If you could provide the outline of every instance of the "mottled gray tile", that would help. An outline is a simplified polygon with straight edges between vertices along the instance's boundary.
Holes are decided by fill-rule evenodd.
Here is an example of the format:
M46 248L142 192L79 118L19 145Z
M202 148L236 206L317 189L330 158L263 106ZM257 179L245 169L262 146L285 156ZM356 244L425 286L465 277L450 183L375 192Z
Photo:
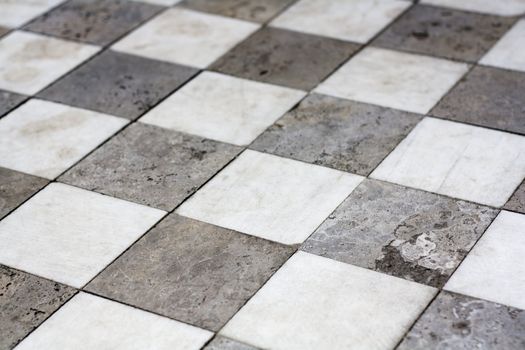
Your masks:
M316 94L312 94L302 101L298 107L287 114L268 129L252 144L251 148L261 151L325 166L366 176L379 164L410 131L422 117L415 114L387 108Z
M258 348L235 341L225 337L220 336L216 336L208 345L203 348L203 350L258 350Z
M26 96L10 92L0 90L0 117L1 117L27 99L27 97Z
M268 27L257 32L224 55L212 66L213 70L249 79L306 90L313 88L359 48L358 45L338 40Z
M477 66L452 89L429 114L451 120L470 123L502 130L525 134L525 73L481 66Z
M221 328L238 310L287 259L293 252L293 248L282 245L173 214L164 220L98 276L87 288L92 291L184 322L215 331Z
M1 27L0 25L0 37L4 35L10 31L10 29L9 28Z
M241 151L239 147L140 123L137 123L127 128L74 167L61 177L59 181L127 200L165 210L170 210L180 203L236 156Z
M328 218L303 245L302 250L421 283L437 287L442 286L497 214L497 210L466 202L426 192L374 180L365 180Z
M372 44L383 47L467 61L477 62L515 22L515 18L486 15L424 5L415 5L374 41Z
M525 214L525 181L521 183L521 184L516 190L514 193L505 205L504 208L510 210L518 212Z
M0 265L0 349L11 349L30 332L38 326L57 309L63 304L75 293L75 289L69 287L56 282L40 278L36 276Z
M442 292L425 312L413 327L396 350L439 349L493 349L520 350L525 348L525 311L487 301L447 292Z
M72 72L40 93L39 97L77 107L89 109L130 119L137 118L177 88L196 73L195 69L177 65L110 51L107 51Z

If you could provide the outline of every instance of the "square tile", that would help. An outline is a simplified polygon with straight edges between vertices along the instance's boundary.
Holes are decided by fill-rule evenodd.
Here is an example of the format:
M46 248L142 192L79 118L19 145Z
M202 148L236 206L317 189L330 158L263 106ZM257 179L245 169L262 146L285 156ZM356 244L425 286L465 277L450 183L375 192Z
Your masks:
M221 331L223 335L264 348L279 349L392 349L431 299L436 289L306 253L300 252L292 257L234 317Z
M304 92L287 88L233 77L213 72L203 72L140 119L142 122L238 145L245 145L250 143L261 133L304 97Z
M371 47L367 47L350 60L316 88L316 92L334 96L422 114L426 114L440 99L468 70L469 65L431 57L406 53Z
M150 58L202 68L206 67L242 40L258 29L260 25L235 19L188 10L177 7L164 12L113 45L114 50Z
M232 231L173 214L165 219L104 271L88 285L87 289L99 294L197 326L215 331L219 330L290 256L294 249L289 247Z
M505 205L504 209L515 211L525 214L525 181L521 183L521 184L516 190L514 193Z
M162 217L165 212L58 183L52 183L42 190L0 222L0 263L76 287L81 287L91 279Z
M505 16L519 16L525 12L525 3L521 0L500 0L496 1L490 0L464 0L460 1L454 0L421 0L421 3L469 11L483 13Z
M28 98L27 96L0 90L0 117L1 117L11 110L16 107Z
M55 178L99 145L125 125L127 120L60 104L41 100L33 99L19 107L0 120L0 166L50 179Z
M301 244L327 216L343 201L363 179L359 176L262 153L246 150L195 194L176 210L179 214L210 223L285 244Z
M271 22L271 25L286 29L361 43L366 43L406 9L411 6L410 2L399 0L330 0L326 1L310 0L300 0L293 5Z
M43 98L118 116L129 119L136 119L185 82L198 71L186 67L110 51L106 51L92 60L66 76L39 94Z
M370 176L373 178L421 189L479 203L498 207L504 205L525 176L525 137L433 118L424 118L413 130L379 166Z
M353 53L358 49L358 45L333 39L321 37L274 28L268 27L262 29L224 55L212 66L213 70L249 79L306 90L310 90L326 77Z
M0 25L8 27L17 27L22 25L37 16L49 10L65 0L0 0L0 12L2 15L0 18Z
M125 129L62 176L59 180L79 187L169 211L179 204L238 154L241 150L240 148L172 131L137 123Z
M74 289L52 281L43 279L33 275L19 271L0 265L0 333L3 335L0 338L0 349L11 349L30 332L37 327L76 292Z
M73 68L96 53L100 49L95 46L77 43L26 32L14 31L0 39L0 88L14 92L31 95L36 93Z
M522 293L525 288L525 266L522 261L525 253L525 215L505 211L501 212L453 275L444 288L451 291L491 301L518 308L525 309L525 300Z
M295 108L269 128L249 147L253 149L357 174L366 176L380 163L409 132L421 118L417 115L405 112L317 94L311 94Z
M199 350L213 334L207 331L137 309L82 292L67 303L19 345L16 350L45 349L76 349L80 350L103 349L127 350L132 349L179 350Z
M65 3L31 22L24 29L31 31L71 40L91 43L103 46L112 42L160 11L162 7L155 6L128 0L72 0Z
M486 15L422 5L415 5L393 24L373 42L374 45L391 49L395 49L459 60L477 62L515 22L514 18Z
M224 337L220 336L216 336L213 340L204 347L203 350L259 350L259 349L249 345L244 344L234 340Z
M333 259L436 287L442 287L453 272L499 212L496 210L434 194L374 180L365 180L352 193L307 240L303 245L302 250Z
M525 19L522 19L515 24L510 31L507 32L488 53L484 56L480 62L481 64L503 68L521 71L525 72L525 53L523 49L525 42Z

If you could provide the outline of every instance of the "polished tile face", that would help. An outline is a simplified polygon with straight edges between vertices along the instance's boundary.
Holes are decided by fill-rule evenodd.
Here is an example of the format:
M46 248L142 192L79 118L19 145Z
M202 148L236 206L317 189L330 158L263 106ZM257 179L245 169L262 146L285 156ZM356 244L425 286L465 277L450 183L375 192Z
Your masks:
M430 193L372 180L365 180L329 217L303 245L302 250L319 255L436 287L442 287L452 273L498 213L496 210Z
M262 348L282 349L392 349L433 296L436 291L432 288L417 284L313 255L299 252L284 265L221 331L223 335L253 344Z
M325 94L402 110L424 114L428 112L439 100L468 70L468 65L441 59L370 47L363 50L317 87L315 91Z
M274 26L286 29L361 43L366 43L407 8L411 5L410 2L399 0L329 0L325 1L309 0L300 0L270 23Z
M516 190L507 203L505 204L504 209L515 211L525 214L525 180Z
M525 311L483 300L447 292L442 292L425 312L408 334L406 338L397 349L402 350L453 349L521 349L525 343Z
M63 182L123 199L169 211L180 203L217 172L240 152L240 148L156 127L138 123L126 129L77 165L58 180Z
M421 117L414 114L317 94L311 94L299 106L287 114L267 130L250 146L253 149L353 173L366 176L380 163L409 132L417 124Z
M180 350L198 350L211 338L212 333L204 330L105 299L85 293L80 293L73 298L18 346L16 350L45 349L76 349L80 350L103 349L127 350L131 349Z
M25 29L31 31L71 40L91 43L101 45L106 45L118 38L160 11L162 7L153 6L139 2L126 0L73 0L67 2L48 13L31 22Z
M301 91L291 89L233 77L211 72L204 72L183 87L143 117L140 121L146 123L237 145L245 145L250 143L262 132L298 102L306 94Z
M425 4L429 4L437 6L446 7L462 10L475 12L506 16L515 16L523 14L525 11L525 3L521 0L501 0L497 1L489 0L464 0L460 1L454 0L422 0L421 2Z
M258 25L245 21L178 8L174 8L166 11L119 41L113 46L114 50L169 62L202 68L206 67L242 40L258 29Z
M73 68L97 52L99 48L90 45L77 43L26 32L16 31L5 36L0 39L0 89L30 95L36 93Z
M47 101L33 99L16 109L0 120L0 166L46 178L53 179L75 163L126 124L126 120L118 118Z
M507 32L503 38L485 55L481 61L481 64L503 68L521 71L525 72L525 53L523 49L525 42L525 19L522 19L515 24L511 30Z
M163 216L165 212L116 199L62 184L54 183L49 185L0 222L0 263L76 287L81 287L92 278Z
M216 336L203 350L259 350L258 348L238 342L239 341L232 340L225 337L220 336Z
M292 248L173 214L163 221L108 268L89 285L88 289L102 295L191 324L215 331L219 330L286 260L293 252Z
M473 62L477 62L514 23L515 18L485 15L442 8L432 6L416 5L407 12L374 41L374 45L396 50L401 50L441 57Z
M0 349L11 349L21 340L48 317L75 293L74 289L52 281L47 280L19 271L0 265L0 335Z
M523 298L525 267L523 263L523 256L525 252L525 215L506 211L502 211L485 233L445 286L447 290L491 301L518 308L525 309L525 299Z
M151 108L195 74L196 70L186 67L152 60L130 55L107 51L63 78L45 90L39 95L43 98L71 105L118 116L129 119L135 119Z
M274 28L264 28L253 35L220 58L213 66L214 70L248 79L254 80L306 90L312 89L358 49L358 45L337 40Z
M217 225L285 244L293 244L302 243L313 231L346 197L361 182L362 177L326 168L253 151L247 150L217 175L177 210L179 214Z
M49 10L53 7L59 4L65 0L0 0L0 13L2 14L0 17L0 25L8 27L17 27L22 25L37 16Z
M370 176L374 178L470 201L498 207L504 205L525 176L525 137L487 129L431 118L424 118L413 130L379 166Z
M14 108L27 99L27 97L22 95L10 92L0 90L0 117L1 117Z

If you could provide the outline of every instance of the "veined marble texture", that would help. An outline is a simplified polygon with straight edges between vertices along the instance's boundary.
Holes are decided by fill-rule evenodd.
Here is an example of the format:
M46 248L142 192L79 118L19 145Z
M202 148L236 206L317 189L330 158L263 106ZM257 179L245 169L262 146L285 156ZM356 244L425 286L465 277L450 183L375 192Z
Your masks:
M522 0L500 0L496 1L490 0L464 0L460 1L454 0L422 0L422 3L438 6L447 7L469 11L506 16L517 16L525 13L525 2Z
M32 19L64 1L65 0L0 0L0 25L8 27L17 27L22 25Z
M525 19L522 19L513 26L480 61L481 64L525 72L525 50L522 49L525 45Z

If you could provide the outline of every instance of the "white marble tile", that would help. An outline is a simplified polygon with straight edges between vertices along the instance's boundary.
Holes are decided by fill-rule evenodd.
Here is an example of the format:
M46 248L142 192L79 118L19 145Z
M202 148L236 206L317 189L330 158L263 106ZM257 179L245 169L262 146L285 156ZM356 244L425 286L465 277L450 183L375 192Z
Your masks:
M525 72L525 19L522 19L515 24L492 48L481 60L480 63L486 65L503 68L516 70Z
M33 99L16 109L0 120L0 166L43 177L53 179L87 154L125 125L129 121L125 119L42 100Z
M366 43L382 29L386 26L411 5L409 2L400 0L328 0L324 1L312 0L300 0L271 22L272 26L308 33L361 43Z
M159 60L202 68L206 67L242 40L259 28L257 24L230 18L179 8L174 8L166 11L142 26L112 46L114 50Z
M0 89L7 90L28 95L33 95L96 53L100 49L95 46L77 43L26 32L15 31L0 39Z
M525 310L525 264L523 260L525 253L525 215L506 211L502 211L487 230L452 276L444 288L448 290L475 297L511 306Z
M247 150L217 175L177 210L179 214L227 228L286 244L302 243L313 231L351 192L364 179L360 176L258 152Z
M364 49L338 70L317 88L317 92L325 94L402 110L424 114L428 112L439 100L468 70L468 65L437 58L370 47Z
M422 0L421 3L428 4L462 10L504 16L513 16L520 15L525 13L525 1L521 0L460 0L462 1L454 0Z
M0 0L0 26L3 26L12 28L20 26L37 16L47 11L65 0Z
M303 252L297 252L232 319L221 331L222 335L266 349L307 350L357 349L378 350L392 349L436 293L437 289Z
M233 77L213 72L203 72L139 120L143 122L237 145L245 145L250 143L262 132L298 102L306 93L301 91Z
M411 132L378 167L370 176L373 178L450 196L492 206L502 206L525 177L525 137L469 125L426 117Z
M166 212L59 183L52 183L45 188L0 222L0 263L9 266L76 287L81 287L104 268L163 216Z
M86 293L80 292L54 314L17 346L15 350L34 350L38 349L89 350L97 349L126 350L198 350L212 337L213 333L205 330L112 301Z

